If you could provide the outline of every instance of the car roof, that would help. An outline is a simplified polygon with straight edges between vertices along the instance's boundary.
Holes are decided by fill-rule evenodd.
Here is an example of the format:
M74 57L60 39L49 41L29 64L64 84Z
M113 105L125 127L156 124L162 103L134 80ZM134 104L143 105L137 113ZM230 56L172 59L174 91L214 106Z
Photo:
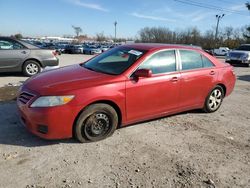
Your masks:
M153 50L166 49L171 48L186 49L201 50L203 49L199 46L188 45L180 44L170 44L154 43L133 43L135 44L130 44L124 45L122 46L128 47L144 50L150 51Z

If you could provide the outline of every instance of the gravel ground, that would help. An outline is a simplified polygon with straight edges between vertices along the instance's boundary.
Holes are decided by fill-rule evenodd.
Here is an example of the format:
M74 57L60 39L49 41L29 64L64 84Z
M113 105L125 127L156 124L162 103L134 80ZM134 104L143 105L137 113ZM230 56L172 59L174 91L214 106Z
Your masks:
M234 92L224 100L223 104L217 112L210 114L206 114L199 111L192 111L131 126L117 130L112 137L96 143L81 144L72 139L67 140L51 141L43 140L28 133L17 119L15 102L11 100L15 97L15 89L10 89L11 97L1 98L0 107L0 187L8 188L25 187L130 187L244 187L250 187L250 96L250 68L236 66L235 71L238 76ZM72 56L64 56L70 61ZM80 61L82 56L77 59L76 63ZM8 88L2 88L1 93Z

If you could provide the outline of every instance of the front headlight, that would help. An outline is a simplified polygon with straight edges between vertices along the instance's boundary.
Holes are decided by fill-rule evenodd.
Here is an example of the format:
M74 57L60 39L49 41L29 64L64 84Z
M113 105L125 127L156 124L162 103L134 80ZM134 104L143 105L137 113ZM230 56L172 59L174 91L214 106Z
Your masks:
M43 96L36 99L31 105L31 107L50 107L62 105L66 104L71 101L74 97L73 95L68 95L66 96Z
M248 54L244 54L242 57L242 59L246 60L250 57L249 56Z

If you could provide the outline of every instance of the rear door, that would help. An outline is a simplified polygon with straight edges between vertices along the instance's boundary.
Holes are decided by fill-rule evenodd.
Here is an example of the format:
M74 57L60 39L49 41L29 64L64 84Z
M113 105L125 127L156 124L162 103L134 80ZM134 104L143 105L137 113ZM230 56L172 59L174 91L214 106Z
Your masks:
M146 78L140 78L137 80L133 79L132 77L126 81L126 100L127 118L128 122L131 122L151 118L164 113L172 111L178 108L179 102L179 86L180 88L179 79L180 75L176 68L176 59L175 50L167 50L165 51L157 52L141 64L138 69L150 69L152 72L152 77Z
M14 40L8 39L1 39L0 37L0 70L3 69L9 69L14 68L20 66L20 65L29 54L30 52L31 51L18 42Z
M218 73L214 65L208 58L196 51L190 50L179 50L181 64L181 68L180 75L181 73L180 86L180 106L184 108L187 107L187 108L192 107L203 105L206 97L215 83L217 78Z

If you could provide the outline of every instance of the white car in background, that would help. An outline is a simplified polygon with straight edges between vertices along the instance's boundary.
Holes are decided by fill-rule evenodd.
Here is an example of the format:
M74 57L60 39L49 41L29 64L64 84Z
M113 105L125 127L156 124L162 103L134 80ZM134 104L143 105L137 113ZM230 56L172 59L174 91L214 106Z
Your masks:
M226 56L230 50L228 47L221 47L218 49L214 49L213 51L214 55L222 56Z
M250 44L244 44L242 45L236 49L229 52L228 53L226 57L226 62L232 64L243 64L249 67L250 61Z

